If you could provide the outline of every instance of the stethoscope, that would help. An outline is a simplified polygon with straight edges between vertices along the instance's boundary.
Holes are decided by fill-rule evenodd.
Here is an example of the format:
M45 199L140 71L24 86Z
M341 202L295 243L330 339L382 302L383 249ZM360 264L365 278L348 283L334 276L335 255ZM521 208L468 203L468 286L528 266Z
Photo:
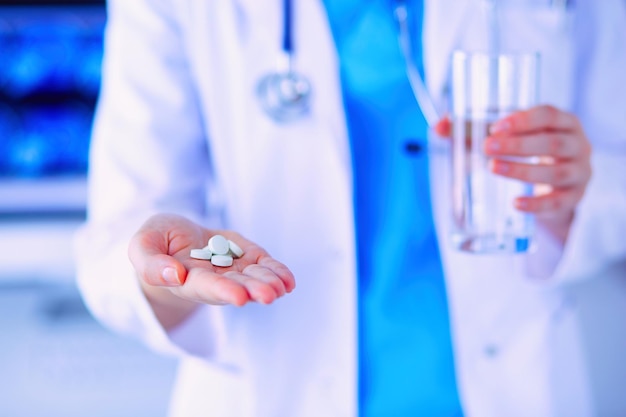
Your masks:
M256 92L259 102L268 116L278 122L284 123L300 119L309 114L313 90L311 83L307 77L293 69L294 50L293 45L293 0L283 0L283 28L282 51L286 61L281 68L262 77L258 83ZM408 14L406 0L392 0L394 15L398 28L398 41L406 63L407 76L417 102L429 126L433 128L440 119L439 113L419 71L412 56L412 44L407 20ZM488 29L489 49L493 51L498 51L497 0L480 0L485 2L489 7ZM553 8L567 9L571 0L550 0Z
M294 49L293 44L293 0L283 0L283 32L281 49L285 59L280 68L267 74L260 79L257 85L256 93L258 100L266 114L272 119L281 123L285 123L301 119L309 114L313 92L312 85L308 77L296 71L293 66ZM393 1L394 13L399 29L399 42L407 64L407 73L411 87L429 125L433 126L439 120L439 116L412 57L412 48L407 20L407 9L405 1L401 0Z
M281 68L262 77L257 84L257 96L262 107L268 116L278 122L290 122L301 118L309 113L312 94L312 88L308 77L294 70L293 65L294 50L293 45L293 0L283 0L283 15L282 52L286 62L281 63Z

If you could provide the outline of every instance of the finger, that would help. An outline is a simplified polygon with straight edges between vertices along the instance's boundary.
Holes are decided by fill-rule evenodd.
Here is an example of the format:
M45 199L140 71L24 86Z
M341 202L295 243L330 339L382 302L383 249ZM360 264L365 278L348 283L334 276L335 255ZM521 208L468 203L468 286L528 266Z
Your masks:
M199 267L191 269L183 286L172 289L178 295L184 298L198 302L212 304L232 304L238 306L242 306L251 300L251 298L246 288L238 282L227 277L228 272L221 274L216 273L207 268Z
M525 182L547 184L557 187L566 187L586 183L590 176L590 169L587 164L583 164L578 162L563 162L551 165L528 164L494 159L490 161L490 168L494 173L511 178L518 179Z
M259 280L269 285L273 288L275 292L277 297L281 297L286 293L286 289L285 285L281 279L271 270L263 266L257 264L253 264L248 266L243 269L243 274Z
M262 280L257 277L234 271L229 271L223 275L234 282L237 282L245 288L251 300L264 304L269 304L279 297L273 286Z
M264 257L259 260L258 264L267 268L273 272L276 276L280 278L284 286L287 293L291 292L295 289L296 285L295 278L292 272L285 265L278 261L270 257Z
M530 196L518 197L514 202L515 207L521 211L534 213L538 214L543 213L570 211L574 209L582 197L584 191L581 187L565 189L557 189L547 194L539 196Z
M168 251L168 244L162 234L152 230L140 229L140 231L131 238L128 250L128 257L139 277L147 284L157 286L178 286L185 282L187 271L180 261L171 256L167 255Z
M566 131L579 129L580 125L577 117L570 113L560 110L553 106L547 105L542 105L527 110L514 113L494 123L490 128L490 134L516 134L548 130Z
M583 141L579 140L578 136L567 133L557 132L542 132L533 134L503 137L501 136L494 136L488 137L485 141L485 153L489 155L538 156L549 156L560 159L572 159L584 155L586 151Z
M450 137L452 133L452 125L450 119L446 116L444 117L438 121L434 128L435 132L440 136L446 138Z
M257 264L265 267L274 272L282 281L287 293L292 292L296 285L294 275L285 265L271 257L264 249L253 243L245 240L238 235L231 233L230 235L230 239L237 242L244 250L244 254L240 261L244 261L243 265Z

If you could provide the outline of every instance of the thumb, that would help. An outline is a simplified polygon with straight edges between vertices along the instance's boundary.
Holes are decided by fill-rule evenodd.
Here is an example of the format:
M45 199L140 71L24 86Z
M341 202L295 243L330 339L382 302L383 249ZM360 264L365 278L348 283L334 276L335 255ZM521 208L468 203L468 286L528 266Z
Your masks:
M187 274L186 269L181 262L168 254L167 243L162 236L155 236L155 232L142 232L140 231L131 239L128 250L128 255L131 262L140 279L149 285L158 286L165 286L169 287L182 285L185 281Z

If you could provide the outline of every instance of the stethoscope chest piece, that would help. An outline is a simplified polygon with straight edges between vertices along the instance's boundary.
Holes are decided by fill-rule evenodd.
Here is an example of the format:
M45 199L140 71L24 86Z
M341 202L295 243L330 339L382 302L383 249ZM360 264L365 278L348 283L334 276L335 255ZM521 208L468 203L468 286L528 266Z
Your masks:
M258 83L256 92L259 101L263 109L269 117L279 122L287 122L296 120L308 114L310 110L312 88L308 79L302 75L293 71L289 70L284 72L276 72L270 73L260 79Z

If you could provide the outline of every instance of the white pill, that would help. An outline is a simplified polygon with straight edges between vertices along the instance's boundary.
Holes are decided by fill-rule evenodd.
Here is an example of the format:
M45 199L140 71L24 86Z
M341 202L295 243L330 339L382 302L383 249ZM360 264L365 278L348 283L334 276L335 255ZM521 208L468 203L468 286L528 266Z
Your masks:
M229 252L229 247L228 240L223 236L219 235L215 235L209 239L207 246L211 252L215 255L225 255Z
M195 259L208 260L212 259L212 252L204 249L192 249L190 253L190 256Z
M232 266L233 262L233 258L231 256L227 255L213 255L211 259L211 263L216 266L225 267L227 267Z
M230 240L228 240L230 253L236 258L240 258L244 253L240 246L238 245L234 242Z

